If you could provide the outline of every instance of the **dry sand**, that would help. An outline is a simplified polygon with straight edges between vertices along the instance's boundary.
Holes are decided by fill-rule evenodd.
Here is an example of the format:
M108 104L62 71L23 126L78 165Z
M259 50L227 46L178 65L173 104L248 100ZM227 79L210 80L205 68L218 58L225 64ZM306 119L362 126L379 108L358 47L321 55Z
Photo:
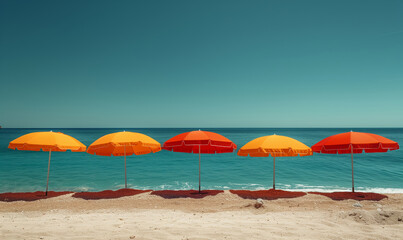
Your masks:
M226 191L215 196L208 196L202 199L181 198L177 199L167 199L147 193L115 199L95 200L87 200L70 197L72 194L30 202L19 201L15 202L0 202L0 239L395 239L403 239L403 194L388 194L388 198L378 201L360 201L362 207L352 206L358 201L352 200L335 201L324 196L312 194L292 199L264 200L263 207L256 209L254 206L255 200L246 200Z

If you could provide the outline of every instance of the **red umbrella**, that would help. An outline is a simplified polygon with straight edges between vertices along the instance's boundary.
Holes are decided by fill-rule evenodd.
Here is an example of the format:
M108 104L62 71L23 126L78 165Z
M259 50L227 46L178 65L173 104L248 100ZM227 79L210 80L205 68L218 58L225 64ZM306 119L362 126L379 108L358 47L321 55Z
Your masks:
M163 145L162 149L175 152L181 152L199 154L199 194L201 189L201 176L200 172L201 164L201 153L211 154L218 153L226 153L233 152L237 147L234 143L225 137L219 134L212 132L204 131L198 130L200 131L195 131L187 132L180 134L166 141Z
M354 192L354 179L353 156L354 153L362 153L364 150L366 153L381 152L386 152L389 150L396 150L400 148L398 143L384 137L375 134L367 133L355 132L351 131L346 133L337 134L326 138L317 143L311 147L314 152L328 154L351 154L352 174L352 192Z

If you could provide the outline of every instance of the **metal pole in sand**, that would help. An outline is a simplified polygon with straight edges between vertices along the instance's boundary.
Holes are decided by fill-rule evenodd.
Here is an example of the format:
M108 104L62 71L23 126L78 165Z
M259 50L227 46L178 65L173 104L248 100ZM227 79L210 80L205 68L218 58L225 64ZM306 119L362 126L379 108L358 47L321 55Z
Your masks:
M273 190L275 190L275 158L273 155Z
M126 147L124 144L124 159L125 163L124 161L125 169L125 188L127 188L127 175L126 160Z
M200 171L201 167L201 152L200 154L201 148L199 143L199 193L201 193L201 169Z
M351 157L352 173L352 192L355 192L354 187L354 173L353 158L353 146L351 143Z
M49 157L48 166L47 179L46 190L45 194L47 197L48 190L49 176L50 168L51 154L51 148L49 151Z

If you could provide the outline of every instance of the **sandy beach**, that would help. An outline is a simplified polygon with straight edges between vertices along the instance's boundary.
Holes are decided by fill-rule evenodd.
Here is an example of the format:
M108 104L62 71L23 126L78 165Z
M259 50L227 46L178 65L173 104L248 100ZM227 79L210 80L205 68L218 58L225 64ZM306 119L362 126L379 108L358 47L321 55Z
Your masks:
M72 193L52 198L28 202L24 201L0 202L0 233L1 239L403 239L403 194L387 194L388 198L377 201L360 201L359 207L356 200L335 201L325 196L310 194L296 198L272 200L263 200L263 207L255 208L256 200L244 199L227 191L213 196L207 196L201 199L183 198L170 199L151 194L147 192L136 195L114 199L86 200L72 197Z

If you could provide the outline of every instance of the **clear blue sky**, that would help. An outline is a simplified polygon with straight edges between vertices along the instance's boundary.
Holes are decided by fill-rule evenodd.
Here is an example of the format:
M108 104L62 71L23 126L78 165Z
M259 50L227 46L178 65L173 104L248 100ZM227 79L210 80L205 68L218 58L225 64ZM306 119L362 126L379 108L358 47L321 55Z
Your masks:
M0 125L6 127L267 127L403 127L403 0L356 1L233 1L97 1L70 0L66 1L0 1Z

